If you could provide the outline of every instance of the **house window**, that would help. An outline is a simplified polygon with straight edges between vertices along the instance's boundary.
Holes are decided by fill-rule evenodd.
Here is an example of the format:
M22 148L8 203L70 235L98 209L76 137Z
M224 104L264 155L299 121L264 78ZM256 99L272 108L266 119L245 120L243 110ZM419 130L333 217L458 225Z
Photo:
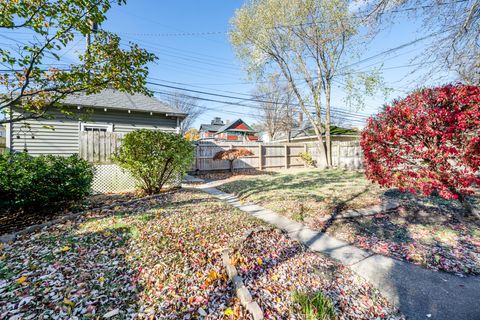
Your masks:
M85 123L81 123L80 126L80 130L88 132L88 131L95 132L113 132L113 125L111 124L95 124Z

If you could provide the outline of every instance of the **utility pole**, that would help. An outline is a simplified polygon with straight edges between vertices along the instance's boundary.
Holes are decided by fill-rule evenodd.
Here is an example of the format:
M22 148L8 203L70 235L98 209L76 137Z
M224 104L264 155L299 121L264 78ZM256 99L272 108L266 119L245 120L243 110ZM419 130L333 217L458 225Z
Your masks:
M92 33L95 34L98 30L98 25L97 23L90 20L89 19L90 29L90 30L86 37L86 52L87 60L90 52L90 49ZM91 72L89 69L88 74L88 78L90 79Z
M89 23L91 27L90 28L90 32L87 34L86 39L86 50L88 54L89 50L91 43L91 39L92 33L95 34L98 30L98 25L97 23L90 20Z

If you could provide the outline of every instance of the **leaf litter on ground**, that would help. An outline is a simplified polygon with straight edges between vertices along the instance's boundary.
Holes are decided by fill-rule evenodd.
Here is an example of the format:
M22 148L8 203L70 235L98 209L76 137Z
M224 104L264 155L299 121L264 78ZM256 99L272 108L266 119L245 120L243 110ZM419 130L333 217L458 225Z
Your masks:
M248 231L264 224L200 191L184 190L131 202L120 202L112 208L88 211L76 220L55 225L21 237L15 242L0 246L0 319L93 319L100 318L123 319L250 319L249 315L234 296L220 257L220 252ZM263 282L254 282L247 276L248 285L261 300L261 305L267 310L289 295L292 288L284 284L300 285L296 279L309 279L306 269L299 269L301 264L332 264L336 274L345 274L342 267L329 260L301 250L299 245L272 233L263 235L257 244L279 252L286 252L289 258L278 264L277 279L274 275L270 280L276 295L259 296L265 286ZM319 276L313 286L305 282L307 287L325 291L337 304L340 318L353 314L352 307L363 315L383 314L387 317L395 313L381 297L375 295L367 296L373 291L367 284L354 280L351 275L338 282L330 277ZM254 251L246 251L241 255L263 268L270 266L273 252L260 255ZM352 296L363 299L358 307L354 301L347 302L334 296L339 292L355 292ZM278 318L279 313L268 312L270 318ZM335 286L339 291L328 291L329 286ZM373 311L365 312L364 302ZM297 319L291 312L288 318Z

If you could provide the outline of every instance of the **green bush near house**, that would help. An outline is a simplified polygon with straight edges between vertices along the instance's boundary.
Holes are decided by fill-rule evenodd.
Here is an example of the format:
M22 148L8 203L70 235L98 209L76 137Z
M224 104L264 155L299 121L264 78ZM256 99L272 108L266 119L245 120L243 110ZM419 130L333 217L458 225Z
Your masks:
M94 170L90 164L75 155L67 157L45 155L34 157L26 153L5 153L0 156L0 209L10 211L35 209L39 212L51 211L71 204L82 199L90 193Z
M129 171L132 176L138 180L143 191L148 194L155 194L160 192L164 185L173 183L184 175L191 165L193 160L193 154L194 148L192 144L180 135L166 132L141 129L127 134L124 138L118 152L113 158L116 163L123 168Z

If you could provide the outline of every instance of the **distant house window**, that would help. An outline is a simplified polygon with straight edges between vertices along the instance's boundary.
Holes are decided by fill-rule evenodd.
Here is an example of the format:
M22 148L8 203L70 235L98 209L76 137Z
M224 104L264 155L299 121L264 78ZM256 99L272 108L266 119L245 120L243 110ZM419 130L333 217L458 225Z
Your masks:
M95 132L113 132L113 125L111 124L95 124L85 123L81 123L81 125L80 130L88 132L88 131Z

